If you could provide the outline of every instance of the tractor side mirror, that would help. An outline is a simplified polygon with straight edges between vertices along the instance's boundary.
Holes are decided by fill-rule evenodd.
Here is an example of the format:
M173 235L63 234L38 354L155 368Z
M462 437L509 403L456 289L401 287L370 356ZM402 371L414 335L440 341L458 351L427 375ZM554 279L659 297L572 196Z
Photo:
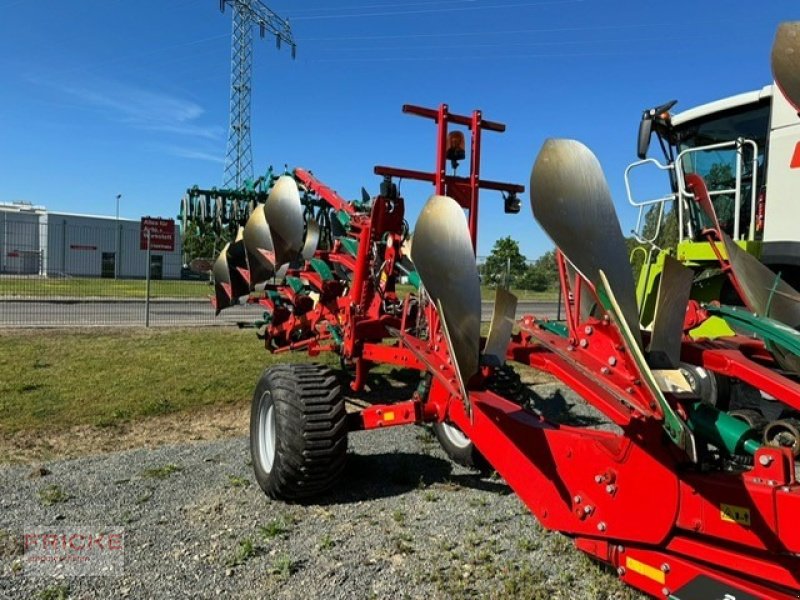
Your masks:
M645 159L649 148L651 138L653 118L650 111L648 110L643 113L639 128L637 146L637 155L639 159Z
M670 109L677 103L677 100L672 100L662 105L644 111L642 115L642 119L640 123L637 144L637 157L642 160L646 158L650 143L653 126L653 122L657 121L659 126L664 127L669 127L671 117L669 113Z

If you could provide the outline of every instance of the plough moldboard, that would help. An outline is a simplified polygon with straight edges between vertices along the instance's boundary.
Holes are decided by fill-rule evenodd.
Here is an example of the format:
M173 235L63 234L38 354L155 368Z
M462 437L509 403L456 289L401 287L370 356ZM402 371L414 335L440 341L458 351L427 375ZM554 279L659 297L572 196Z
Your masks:
M415 423L432 423L447 454L463 465L496 469L544 526L571 536L578 548L613 567L624 582L655 596L679 598L797 598L800 590L800 496L795 459L800 451L800 294L748 254L739 252L717 225L705 231L741 300L740 307L691 301L693 271L670 259L661 278L654 323L647 331L641 328L625 243L602 169L592 152L576 140L548 139L533 165L529 190L533 215L556 245L566 319L557 323L527 315L515 322L516 297L499 289L489 336L480 336L480 285L474 257L480 189L503 192L507 212L518 212L522 186L480 178L481 135L486 131L504 131L504 125L484 120L480 112L456 116L444 104L435 110L405 105L404 112L432 119L437 126L435 170L431 173L376 166L375 173L383 178L379 195L348 202L303 168L268 178L264 201L238 217L242 228L214 265L216 310L244 302L264 308L258 327L269 351L336 352L350 375L351 393L360 393L372 365L387 364L419 372L419 387L410 399L346 412L337 377L321 365L283 365L265 370L254 394L251 417L251 447L256 478L266 494L294 501L320 493L332 485L344 466L348 432ZM514 362L551 373L616 425L615 432L549 421L520 401L516 385L497 386ZM412 238L395 182L399 177L431 182L435 190L418 217ZM693 339L689 333L710 318L723 318L739 335L713 339ZM795 44L799 28L792 24L794 36L783 30L776 39L776 78L788 69L781 44ZM690 180L697 203L716 221L702 178ZM467 161L470 173L462 177L447 174L447 162ZM469 129L469 157L462 138L449 129L455 124ZM797 91L795 62L784 88ZM396 284L404 277L415 289L400 295Z

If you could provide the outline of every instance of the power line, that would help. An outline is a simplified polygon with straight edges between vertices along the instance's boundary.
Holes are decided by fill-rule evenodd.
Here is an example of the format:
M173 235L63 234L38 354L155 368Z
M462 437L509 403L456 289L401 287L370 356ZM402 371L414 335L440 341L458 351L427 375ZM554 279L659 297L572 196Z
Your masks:
M459 7L430 9L424 9L409 11L396 11L384 12L362 13L340 14L294 17L292 21L355 18L385 16L392 16L426 14L467 11L482 10L492 10L506 8L514 8L549 5L560 5L578 3L584 2L586 0L543 0L545 1L528 2L513 4L482 5L478 6Z
M461 54L449 56L399 57L353 57L314 59L308 61L313 63L362 62L376 63L387 62L425 62L499 60L534 58L559 58L582 57L611 56L632 56L629 50L619 50L617 51L600 52L556 53L528 54L505 54L489 55L483 54L467 56ZM680 54L690 52L689 48L683 47L671 52L671 54Z
M516 42L510 41L485 44L455 44L420 46L374 46L366 48L361 46L345 47L339 47L324 51L328 54L341 51L350 52L361 51L374 54L379 51L390 51L394 50L403 51L420 51L464 49L522 47L555 46L614 44L649 42L657 41L652 37L639 37L637 38L607 39L595 39L544 41L532 41ZM703 38L715 37L707 35Z
M350 41L373 40L398 39L438 38L501 35L525 34L534 33L549 33L595 31L626 29L652 29L652 23L637 24L577 27L569 27L547 28L512 30L460 32L445 32L410 34L401 34L353 36L318 37L301 38L297 41L306 42L329 41Z
M382 9L399 7L422 6L430 6L434 4L459 4L475 2L478 0L436 0L425 2L407 2L387 4L371 4L344 6L337 6L329 8L320 7L312 8L298 8L292 7L284 10L286 13L291 12L292 14L325 11L354 10L359 10L375 8Z

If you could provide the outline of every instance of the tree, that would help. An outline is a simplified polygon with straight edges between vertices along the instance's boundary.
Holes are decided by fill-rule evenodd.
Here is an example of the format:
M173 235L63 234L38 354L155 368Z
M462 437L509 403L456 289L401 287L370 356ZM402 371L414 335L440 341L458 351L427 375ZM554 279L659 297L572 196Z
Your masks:
M655 233L658 226L658 234L655 239L655 245L660 248L674 250L677 246L679 236L678 227L678 215L675 207L665 207L665 211L659 227L658 219L660 210L658 205L654 205L645 215L645 223L641 233L645 239L651 239Z
M665 211L659 227L659 219L660 209L659 205L653 205L645 215L644 222L641 232L642 238L651 239L655 235L658 227L658 233L655 237L654 243L658 248L676 253L679 236L678 210L674 207L665 206ZM644 264L645 255L640 251L634 252L634 248L641 247L648 252L650 247L641 245L633 235L625 239L632 266L634 280L638 281L639 275Z
M713 163L704 178L709 192L735 188L736 181L732 166L725 163ZM712 197L712 202L721 227L729 235L733 234L735 214L734 194L721 194ZM701 217L706 227L712 227L711 222L703 213ZM746 218L749 219L749 203L745 203L747 210Z
M523 275L517 281L517 286L522 289L527 289L535 291L544 291L557 288L558 282L558 271L555 250L550 250L541 256L535 261L527 267Z
M206 223L201 220L193 222L187 222L187 226L182 238L184 259L187 264L196 258L203 258L214 259L223 247L231 238L231 232L226 228L219 232L215 231L211 223Z
M482 268L482 283L493 287L506 286L510 287L515 284L516 279L522 276L527 268L525 256L521 254L518 242L507 236L496 241L490 254Z

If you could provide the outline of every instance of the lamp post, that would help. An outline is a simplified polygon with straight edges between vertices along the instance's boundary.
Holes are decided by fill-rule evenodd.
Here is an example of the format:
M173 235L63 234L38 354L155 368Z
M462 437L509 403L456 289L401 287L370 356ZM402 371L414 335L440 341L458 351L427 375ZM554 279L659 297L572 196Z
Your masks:
M120 234L119 211L119 204L122 194L116 194L116 240L115 263L115 279L117 279L119 275L120 247Z

